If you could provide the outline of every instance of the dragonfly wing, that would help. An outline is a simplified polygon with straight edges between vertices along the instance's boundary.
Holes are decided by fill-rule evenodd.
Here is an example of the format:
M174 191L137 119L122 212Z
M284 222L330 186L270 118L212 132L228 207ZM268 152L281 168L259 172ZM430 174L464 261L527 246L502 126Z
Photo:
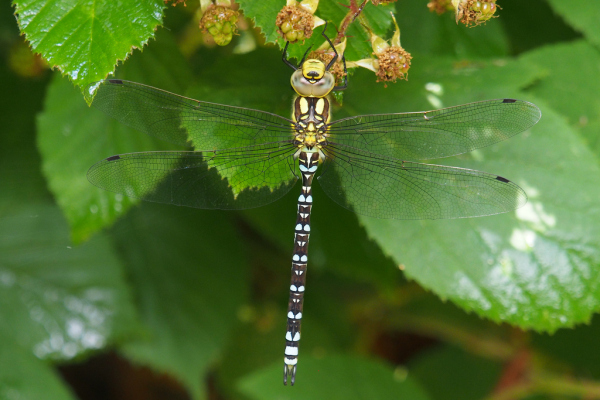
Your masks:
M327 159L319 181L324 191L336 202L346 208L366 216L387 219L443 219L482 216L508 212L520 207L526 203L527 197L524 191L514 183L502 177L478 171L460 168L403 161L336 146L327 146L325 150Z
M352 117L333 122L329 126L330 142L335 143L402 160L416 160L441 158L464 153L502 141L528 129L540 119L541 113L538 107L529 102L509 99L499 99L478 102L426 112L369 115Z
M90 182L103 189L147 201L206 209L245 209L265 205L278 199L287 193L297 180L293 156L295 149L288 146L265 148L261 145L249 148L238 148L225 151L183 152L148 152L124 154L110 157L99 162L90 168L87 175Z
M249 146L255 144L272 142L291 138L293 134L292 121L277 115L261 111L217 104L195 100L137 83L121 80L112 79L94 83L88 86L85 93L89 100L93 99L92 105L125 125L145 133L176 144L190 146L200 150Z

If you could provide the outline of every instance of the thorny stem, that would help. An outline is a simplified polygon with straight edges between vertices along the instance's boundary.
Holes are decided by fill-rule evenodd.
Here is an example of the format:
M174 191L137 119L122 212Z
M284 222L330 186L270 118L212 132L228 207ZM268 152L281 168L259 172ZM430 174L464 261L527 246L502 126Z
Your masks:
M333 40L334 45L341 43L345 37L346 31L351 23L359 16L366 5L370 0L364 0L359 7L356 0L351 0L349 8L350 10L341 22L338 33L334 41Z
M535 395L542 395L544 394L556 396L565 396L588 399L595 399L600 398L600 386L599 382L572 379L557 375L532 377L528 382L520 383L488 397L486 400L512 400L523 399Z
M397 319L403 322L397 327L409 327L413 332L428 336L445 342L454 344L467 349L471 352L480 356L503 361L509 360L514 356L515 350L511 344L490 334L486 334L483 332L473 332L463 328L441 321L408 313L399 313Z
M504 371L493 393L484 400L517 400L529 398L533 395L548 395L562 398L593 399L600 399L600 382L587 379L578 379L552 371L545 361L526 347L524 333L517 329L509 339L498 338L493 332L487 333L481 330L475 331L466 327L458 326L425 316L415 315L408 312L395 312L392 320L397 322L387 328L405 330L435 338L443 342L458 345L479 356L506 363ZM386 307L382 308L378 300L358 303L355 312L358 318L368 318L372 328L382 319L390 319ZM420 298L423 294L421 289L413 285L405 285L401 292L396 292L387 300L392 308L398 309Z
M467 349L472 353L487 358L504 362L508 362L514 358L521 343L522 338L516 337L516 343L483 328L475 331L437 318L432 318L422 314L403 310L404 306L414 302L418 302L424 295L423 290L418 286L410 284L402 287L401 291L395 291L390 299L386 300L389 304L390 309L381 306L378 300L372 301L361 301L357 306L356 311L359 318L365 318L369 321L369 325L376 325L381 317L394 321L390 328L409 331L426 336Z

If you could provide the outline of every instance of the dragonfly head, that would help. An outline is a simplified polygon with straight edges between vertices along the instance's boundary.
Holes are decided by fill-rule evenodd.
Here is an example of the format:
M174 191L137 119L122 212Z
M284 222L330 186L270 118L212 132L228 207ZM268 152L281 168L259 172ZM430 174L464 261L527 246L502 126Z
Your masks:
M326 71L326 67L324 63L319 60L313 59L308 59L303 62L301 68L299 68L292 74L291 81L292 88L301 96L312 97L323 97L329 94L334 87L335 83L334 77L330 72Z

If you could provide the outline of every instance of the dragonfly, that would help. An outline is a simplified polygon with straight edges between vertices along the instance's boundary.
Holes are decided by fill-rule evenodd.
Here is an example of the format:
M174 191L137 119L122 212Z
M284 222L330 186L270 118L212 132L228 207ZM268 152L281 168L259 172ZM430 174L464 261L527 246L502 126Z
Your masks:
M295 384L308 259L308 244L311 231L312 187L313 179L319 170L318 180L325 193L341 206L368 217L391 219L442 219L484 216L512 211L524 205L527 200L526 193L515 183L501 176L475 170L417 162L461 154L505 140L532 127L541 117L541 111L532 103L513 99L488 100L431 111L365 115L331 121L331 105L328 95L347 86L347 77L339 87L330 69L339 56L330 39L322 32L335 54L329 64L304 56L297 67L287 57L288 42L283 51L282 61L292 68L291 85L296 92L291 119L268 112L195 100L141 84L117 79L109 79L89 85L87 94L94 99L92 105L124 124L152 136L194 149L189 151L157 151L113 155L94 164L87 173L89 181L102 189L142 200L205 209L246 209L266 205L282 197L301 180L301 188L297 206L285 340L283 383Z

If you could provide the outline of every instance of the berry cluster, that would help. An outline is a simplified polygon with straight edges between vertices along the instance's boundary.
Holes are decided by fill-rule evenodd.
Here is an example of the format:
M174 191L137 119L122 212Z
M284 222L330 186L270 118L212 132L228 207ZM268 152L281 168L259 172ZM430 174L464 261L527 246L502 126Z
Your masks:
M457 23L460 22L467 26L475 26L484 23L492 18L498 7L496 4L496 0L460 0L457 5L456 10L456 19Z
M205 33L207 32L211 34L217 44L221 46L225 46L231 42L233 35L237 33L238 12L228 7L222 6L218 6L212 5L204 13L200 22L200 27Z
M276 20L276 24L279 29L278 31L285 40L291 42L301 41L311 37L313 31L314 17L311 13L295 5L286 5L279 13Z

